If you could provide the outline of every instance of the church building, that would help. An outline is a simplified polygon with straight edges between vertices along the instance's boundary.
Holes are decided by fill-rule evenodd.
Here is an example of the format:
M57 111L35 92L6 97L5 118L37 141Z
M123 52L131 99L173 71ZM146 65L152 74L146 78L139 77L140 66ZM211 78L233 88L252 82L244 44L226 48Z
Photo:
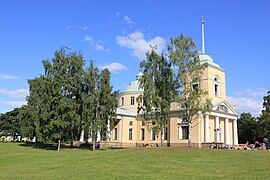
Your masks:
M114 147L141 147L146 145L153 146L159 145L162 137L164 146L179 146L188 147L188 137L189 129L188 124L181 115L178 103L171 103L170 113L168 121L168 126L164 133L163 137L158 136L145 125L143 121L140 120L140 116L137 112L137 105L136 98L143 93L143 89L139 87L139 80L143 75L141 71L137 75L135 80L128 84L125 90L118 95L117 120L111 130L109 138L107 142L100 142L104 145ZM204 38L204 20L202 20L202 51L199 56L201 64L207 63L209 65L204 69L201 84L202 88L208 92L207 98L211 99L213 106L211 112L203 116L198 117L196 121L192 122L191 143L191 147L208 147L213 141L221 145L238 145L237 122L238 115L235 110L235 107L227 102L226 93L226 85L225 70L213 61L212 57L205 53Z

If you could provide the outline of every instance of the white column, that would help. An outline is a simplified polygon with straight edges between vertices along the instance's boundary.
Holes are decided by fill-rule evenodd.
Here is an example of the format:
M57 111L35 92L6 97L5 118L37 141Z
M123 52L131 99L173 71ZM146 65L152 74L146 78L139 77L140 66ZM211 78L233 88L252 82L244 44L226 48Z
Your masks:
M99 130L97 133L97 142L101 140L101 136Z
M237 125L237 119L234 119L233 122L233 142L234 140L233 145L238 145L238 140Z
M120 123L119 137L119 141L122 142L122 137L123 123L123 119L121 119L119 123Z
M180 126L178 126L178 139L182 139L182 127Z
M229 137L230 139L229 130L229 119L227 118L226 117L224 125L225 131L224 130L225 134L224 136L225 138L225 144L228 144L226 145L230 144L230 140Z
M210 142L209 133L209 115L208 114L206 115L205 116L204 132L205 142Z
M110 124L110 120L108 120L107 129L108 132L107 141L111 141L111 131Z
M215 141L217 142L220 142L220 134L219 136L220 130L219 118L217 115L215 118L215 131L216 129L215 134L215 139L216 137Z
M84 142L84 130L81 131L80 142Z

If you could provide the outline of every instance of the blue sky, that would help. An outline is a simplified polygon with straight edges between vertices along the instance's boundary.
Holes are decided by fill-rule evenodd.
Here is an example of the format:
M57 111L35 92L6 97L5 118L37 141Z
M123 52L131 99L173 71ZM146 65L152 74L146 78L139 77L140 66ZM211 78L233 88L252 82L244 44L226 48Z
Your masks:
M42 60L51 59L55 51L64 46L83 53L87 65L92 58L98 68L110 67L112 74L111 82L115 89L124 90L128 83L134 80L139 68L140 61L144 58L144 54L149 48L149 44L157 44L160 52L167 45L171 37L176 37L182 33L187 36L191 36L195 41L199 50L201 49L201 17L205 16L205 39L206 53L212 56L215 62L226 70L227 95L229 103L236 104L238 113L251 112L255 117L260 113L262 106L262 98L270 88L269 74L270 29L269 12L270 1L257 1L249 0L237 1L233 0L219 1L198 1L194 0L186 1L171 0L163 1L146 0L126 1L108 1L103 0L97 1L76 0L42 1L0 1L0 113L6 112L25 103L25 98L28 93L28 80L43 74Z

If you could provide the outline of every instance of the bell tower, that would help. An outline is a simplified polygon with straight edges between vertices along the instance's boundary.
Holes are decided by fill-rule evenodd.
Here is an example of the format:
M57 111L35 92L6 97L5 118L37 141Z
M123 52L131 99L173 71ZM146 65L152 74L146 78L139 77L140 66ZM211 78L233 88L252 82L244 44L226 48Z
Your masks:
M225 70L215 63L210 55L207 55L205 49L205 31L204 33L205 27L204 29L205 22L203 16L202 19L201 23L202 29L202 48L201 53L199 56L201 65L202 64L207 64L207 67L204 69L202 77L202 88L208 92L208 98L215 101L220 101L225 100L226 102L226 87Z

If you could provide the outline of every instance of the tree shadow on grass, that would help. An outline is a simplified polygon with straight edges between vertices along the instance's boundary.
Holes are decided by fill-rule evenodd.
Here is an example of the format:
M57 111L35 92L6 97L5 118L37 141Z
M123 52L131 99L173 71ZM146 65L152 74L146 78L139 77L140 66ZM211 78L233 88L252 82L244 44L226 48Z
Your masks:
M27 142L19 144L19 146L25 147L38 149L49 150L56 151L57 149L57 144L45 143L37 143L37 144L34 142ZM62 149L78 149L91 150L92 148L92 144L90 143L76 143L72 146L68 144L61 144L61 145L60 152L61 150ZM100 148L100 144L97 144L96 146L96 150L102 150L104 149Z
M115 150L124 149L126 148L120 147L109 147L106 149Z

